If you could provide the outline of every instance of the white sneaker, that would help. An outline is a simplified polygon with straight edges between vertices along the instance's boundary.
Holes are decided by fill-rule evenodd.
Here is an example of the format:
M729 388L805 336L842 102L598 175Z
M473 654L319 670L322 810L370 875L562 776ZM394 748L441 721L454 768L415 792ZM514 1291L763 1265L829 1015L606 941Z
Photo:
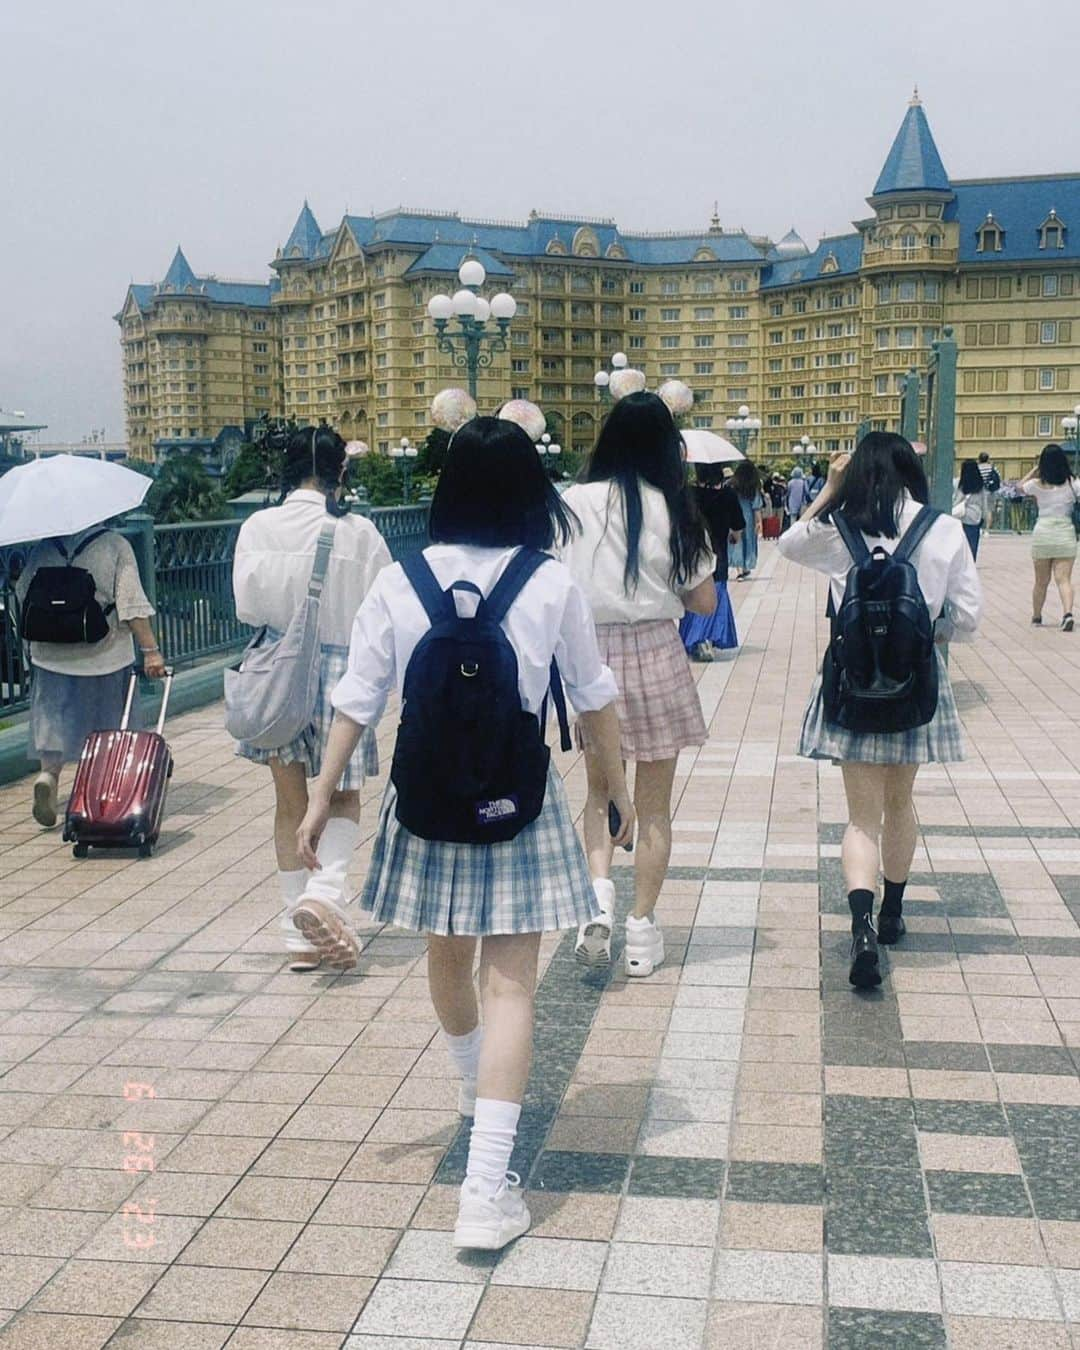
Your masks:
M520 1178L517 1174L508 1172L505 1180L492 1195L487 1182L480 1178L467 1179L462 1187L458 1216L454 1232L454 1247L498 1251L530 1229L531 1217L520 1190Z
M626 921L625 956L625 969L628 977L646 977L652 974L655 968L663 963L665 952L662 932L657 924L649 918L639 919L630 914Z
M475 1115L475 1110L477 1094L477 1079L473 1077L461 1078L459 1091L458 1112L463 1118L472 1119Z
M598 918L579 926L575 952L576 959L582 964L593 967L607 967L610 963L615 889L611 880L598 878L592 881L597 902L601 912Z
M43 770L34 782L32 816L38 824L45 828L51 828L56 825L58 812L58 781L56 775Z

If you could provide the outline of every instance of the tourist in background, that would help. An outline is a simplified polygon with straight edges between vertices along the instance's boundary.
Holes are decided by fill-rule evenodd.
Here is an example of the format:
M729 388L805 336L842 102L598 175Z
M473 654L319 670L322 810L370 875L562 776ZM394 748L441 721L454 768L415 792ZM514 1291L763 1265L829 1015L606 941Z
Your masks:
M763 533L763 512L766 500L758 469L750 460L743 460L736 465L731 480L731 486L737 497L743 519L743 527L731 550L731 563L737 571L737 581L743 581L749 579L758 562L758 543Z
M1032 553L1034 572L1032 623L1041 626L1043 608L1051 576L1055 582L1062 604L1061 629L1067 632L1074 631L1072 574L1077 551L1077 530L1074 521L1074 511L1080 495L1080 486L1072 473L1067 456L1061 445L1049 444L1042 451L1037 463L1021 482L1022 491L1037 502L1038 518L1032 534Z
M304 897L316 897L340 908L346 903L347 869L359 837L360 789L367 777L378 773L378 755L373 732L364 737L333 784L330 821L320 840L319 870L313 873L300 861L295 834L309 804L307 780L319 774L332 719L331 692L346 669L352 620L380 571L392 561L385 542L370 521L340 506L348 460L344 440L329 428L308 426L294 432L288 442L282 476L282 503L255 513L241 526L235 549L233 581L238 619L257 628L267 626L271 638L282 634L306 595L320 533L328 519L337 522L319 609L320 668L317 700L312 724L293 742L273 752L238 743L237 754L270 768L275 792L274 838L282 903L281 928L293 971L317 970L322 958L294 925L294 913Z
M976 461L970 459L963 462L956 489L952 515L960 520L971 550L973 559L977 559L981 534L989 525L989 494Z
M729 543L738 542L744 522L738 498L729 481L725 481L725 466L721 464L700 464L695 466L697 481L693 494L700 513L706 524L716 560L714 572L716 607L710 616L686 612L680 622L679 633L688 654L695 661L712 662L716 650L737 648L738 640L727 584L729 569Z
M616 678L623 758L635 762L634 800L639 823L633 911L626 920L625 966L630 977L648 976L664 959L663 935L652 917L671 853L671 796L679 751L705 743L706 728L694 681L676 626L685 611L708 617L716 609L715 564L706 529L686 483L682 440L667 406L653 393L640 392L619 399L607 417L579 484L570 487L563 498L581 522L564 551L565 560L587 596L595 618L601 656ZM598 745L587 727L581 728L589 788L584 819L586 847L601 917L579 929L576 953L581 962L600 966L609 962L615 888L609 878L613 844L609 833L606 777Z
M801 467L797 465L793 468L787 487L785 498L785 530L798 521L809 502L808 482Z
M503 843L458 843L413 834L398 819L395 781L388 784L361 904L378 922L427 934L429 991L452 1058L462 1078L458 1109L474 1119L453 1241L459 1247L498 1250L528 1229L531 1220L515 1174L508 1172L532 1055L533 1004L541 933L575 926L597 915L595 896L560 777L550 767L540 815ZM475 614L477 590L488 598L521 547L547 551L568 537L573 518L546 476L532 441L516 424L485 416L466 423L453 437L432 503L426 562L441 589L453 588L453 603L462 618ZM531 574L500 621L516 657L521 710L540 717L546 704L553 656L593 749L593 773L605 807L612 801L622 818L616 842L629 842L635 821L620 757L614 678L601 659L588 603L566 567L550 559ZM431 627L425 607L400 564L381 573L355 619L346 672L333 695L335 714L324 764L298 837L303 861L315 867L320 836L329 826L334 789L367 728L377 723L392 691L401 693L414 651ZM482 1027L472 974L479 940ZM412 745L402 758L423 756L423 747Z
M797 752L802 756L840 763L850 817L842 844L842 862L852 921L851 983L866 987L880 983L877 943L893 944L905 933L901 905L918 837L912 791L920 764L956 762L964 757L961 728L946 664L938 655L938 702L931 721L904 732L854 732L831 723L825 715L821 676L816 680L803 721ZM872 432L862 439L853 456L839 455L830 463L825 490L779 543L781 554L828 576L833 606L839 609L853 560L832 518L839 512L862 534L868 548L892 554L930 495L921 461L905 439L892 433ZM922 594L939 639L970 637L977 625L981 608L981 590L974 562L958 521L939 514L912 557ZM880 870L884 876L884 892L876 932L872 917Z
M119 728L135 655L133 639L138 643L144 673L151 678L162 678L166 668L149 620L155 613L143 589L134 552L128 540L115 531L97 525L74 535L36 543L14 587L20 610L37 571L74 565L92 574L96 598L108 622L108 634L96 643L29 642L32 669L28 756L41 764L33 789L32 814L39 826L52 829L58 819L58 786L64 764L78 760L90 732Z
M807 480L807 503L815 500L825 486L827 467L818 462L813 462Z
M987 496L987 514L986 529L990 529L992 525L994 516L1002 487L1002 481L999 473L993 463L989 452L983 450L978 457L978 468Z

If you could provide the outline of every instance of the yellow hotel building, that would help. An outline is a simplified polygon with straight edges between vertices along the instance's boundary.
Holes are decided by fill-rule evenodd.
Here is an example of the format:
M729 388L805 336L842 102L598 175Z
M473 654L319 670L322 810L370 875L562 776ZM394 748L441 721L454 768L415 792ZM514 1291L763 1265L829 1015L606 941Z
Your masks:
M194 273L180 249L161 284L130 287L120 315L129 447L140 458L191 449L210 456L225 436L242 436L261 412L308 422L322 420L383 450L402 437L423 438L434 393L463 379L447 357L438 353L426 301L452 288L462 259L475 255L487 269L486 293L509 289L519 302L508 349L480 374L480 406L491 411L510 396L531 398L554 418L564 443L583 450L591 444L604 411L592 378L621 349L655 386L668 377L682 378L696 393L688 424L719 427L744 402L763 423L753 454L759 458L786 456L805 433L823 453L852 447L860 425L898 426L898 389L909 368L923 369L933 340L950 324L958 341L957 457L990 450L1005 477L1017 473L1047 440L1061 438L1061 418L1080 402L1080 174L950 181L917 96L908 109L860 220L851 233L823 238L812 251L793 231L779 242L723 228L716 218L702 234L628 234L610 221L533 215L519 223L466 220L453 213L397 211L371 216L346 215L334 231L323 232L306 203L265 284L226 282Z

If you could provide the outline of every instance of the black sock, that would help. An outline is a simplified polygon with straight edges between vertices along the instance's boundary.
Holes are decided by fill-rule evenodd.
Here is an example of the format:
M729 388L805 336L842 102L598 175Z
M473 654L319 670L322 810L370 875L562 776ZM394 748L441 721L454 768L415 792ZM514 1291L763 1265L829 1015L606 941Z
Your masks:
M902 912L902 901L907 882L893 882L886 879L884 883L884 895L880 912L898 915Z
M857 889L849 892L848 901L852 917L853 927L861 923L867 923L871 922L874 899L874 892L866 889Z

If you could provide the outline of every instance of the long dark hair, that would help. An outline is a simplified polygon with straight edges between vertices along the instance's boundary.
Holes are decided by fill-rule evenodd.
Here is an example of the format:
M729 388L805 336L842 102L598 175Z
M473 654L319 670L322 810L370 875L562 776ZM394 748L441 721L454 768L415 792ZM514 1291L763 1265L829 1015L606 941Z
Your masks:
M568 541L577 519L562 500L545 471L531 439L516 423L488 416L474 418L453 434L430 510L429 529L431 541L490 547L526 546L542 550Z
M1060 486L1071 480L1073 476L1066 453L1059 444L1052 443L1045 446L1040 455L1038 463L1038 477L1041 483L1048 486Z
M619 488L626 523L627 553L623 584L628 595L635 591L640 573L640 547L643 517L640 483L641 479L663 493L670 517L671 583L676 587L686 585L698 569L709 548L706 528L687 486L682 440L668 407L654 394L640 391L618 400L605 420L583 475L584 482L610 482Z
M345 441L337 432L326 426L307 426L293 431L288 441L281 473L281 502L305 480L315 479L319 490L325 493L328 513L335 515L348 514L338 503L336 494L342 480L342 469L346 462Z
M961 494L969 495L981 492L984 488L984 483L976 460L968 459L962 463L959 479L958 489Z
M867 434L859 444L842 478L837 496L830 508L830 513L840 510L855 527L868 535L895 538L900 534L899 520L904 491L908 492L915 501L925 505L929 498L929 488L923 467L909 442L896 433L875 431Z
M732 485L737 494L746 501L751 501L757 497L761 490L761 480L759 471L751 460L742 460L736 464L732 479Z

